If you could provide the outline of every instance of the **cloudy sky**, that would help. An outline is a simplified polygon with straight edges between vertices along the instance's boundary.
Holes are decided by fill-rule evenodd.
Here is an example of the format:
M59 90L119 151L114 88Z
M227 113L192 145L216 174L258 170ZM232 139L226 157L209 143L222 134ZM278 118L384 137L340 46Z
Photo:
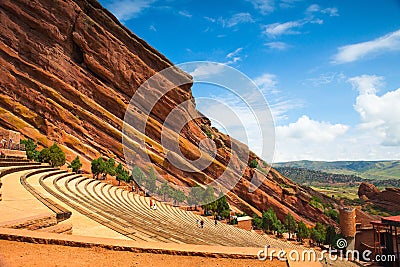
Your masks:
M103 5L136 34L177 64L192 61L210 61L224 63L239 70L249 77L259 86L268 102L275 120L276 139L275 162L306 159L313 160L367 160L400 159L400 1L396 0L351 0L310 1L300 0L220 0L216 1L162 0L99 0ZM193 92L195 97L226 98L224 93L209 87L194 85ZM248 144L257 151L257 142L253 140ZM199 105L199 109L206 113L207 105Z

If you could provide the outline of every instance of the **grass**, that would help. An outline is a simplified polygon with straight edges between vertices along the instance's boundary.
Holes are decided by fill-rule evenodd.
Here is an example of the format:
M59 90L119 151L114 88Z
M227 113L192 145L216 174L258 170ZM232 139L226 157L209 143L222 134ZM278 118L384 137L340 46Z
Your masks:
M318 187L314 186L310 188L327 195L332 197L332 195L336 198L347 198L352 200L354 199L358 199L358 186L326 186Z

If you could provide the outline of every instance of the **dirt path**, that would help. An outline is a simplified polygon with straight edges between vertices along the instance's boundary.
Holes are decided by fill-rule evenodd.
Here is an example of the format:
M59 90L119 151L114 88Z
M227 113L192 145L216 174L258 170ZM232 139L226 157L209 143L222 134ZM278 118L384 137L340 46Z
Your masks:
M178 266L187 267L194 266L198 267L225 266L244 267L251 266L286 267L286 263L278 261L269 261L263 262L256 260L217 258L209 258L194 256L180 256L156 254L144 253L137 253L117 251L113 251L100 248L83 248L53 245L49 245L37 244L0 240L0 267L29 267L34 266L41 267L66 266L70 267L83 266L108 266L124 267L127 266L160 266L173 267Z

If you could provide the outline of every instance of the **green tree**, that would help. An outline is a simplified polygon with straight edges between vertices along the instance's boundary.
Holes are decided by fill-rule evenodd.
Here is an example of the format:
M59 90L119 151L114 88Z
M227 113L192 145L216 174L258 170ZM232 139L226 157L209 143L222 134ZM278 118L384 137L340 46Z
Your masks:
M105 163L102 158L100 158L92 160L91 165L91 171L96 180L97 179L98 179L99 174L104 173L105 169Z
M328 209L330 210L326 210L325 209L324 214L332 219L338 223L339 223L339 213L334 209Z
M256 215L253 215L252 224L254 228L259 229L263 229L263 222L262 218Z
M37 143L35 143L32 139L28 138L21 141L20 143L25 146L25 149L27 157L29 160L33 160L38 161L39 153L37 150Z
M262 213L263 227L264 230L270 232L270 231L274 232L281 228L281 223L273 209L270 207L267 211Z
M128 172L124 169L123 169L117 173L116 179L119 183L118 185L120 185L121 180L122 181L124 181L128 183L130 181L130 177Z
M172 188L169 186L167 182L164 182L159 189L159 194L163 196L163 200L166 201L166 196L170 196Z
M303 239L308 238L310 234L310 232L306 225L303 221L299 221L298 223L297 236L300 241L303 241Z
M145 179L145 175L144 174L140 168L141 167L135 166L132 170L132 176L134 180L139 186L143 186L143 183Z
M278 219L274 225L275 230L276 228L276 232L278 237L282 237L283 234L286 230L285 225L279 220Z
M326 228L326 231L325 244L327 244L331 247L335 245L336 238L337 234L335 229L334 226L330 225Z
M202 204L203 202L202 208L206 211L210 210L212 211L216 211L217 207L215 200L214 190L211 186L207 186L207 187L202 196Z
M258 161L256 159L252 159L254 160L250 161L249 166L251 168L257 168L258 166Z
M64 165L66 160L65 154L58 145L54 143L50 148L45 148L40 151L38 158L40 162L43 162L48 163L53 167L58 167Z
M115 160L113 158L109 158L105 163L105 173L111 175L111 176L115 176L116 175Z
M38 156L38 158L39 162L46 163L48 163L50 160L50 150L47 148L43 148L40 152Z
M289 235L289 238L291 238L292 233L294 234L297 229L297 223L293 216L289 213L288 214L285 221L285 226L288 231Z
M315 226L310 232L310 237L313 241L317 243L317 245L320 245L325 242L326 238L326 230L324 226L321 223L317 222Z
M204 191L200 186L196 185L197 186L191 187L188 197L188 204L195 207L196 210L197 208L197 204L201 202L203 191Z
M66 157L64 152L61 149L55 142L49 149L49 153L50 159L49 164L53 167L58 167L64 165L66 161Z
M118 183L119 186L121 181L126 181L125 172L124 168L123 167L122 163L119 163L117 167L115 169L116 176L116 180L120 183Z
M147 176L146 183L146 188L149 192L153 193L157 191L157 187L156 183L157 177L156 179L155 171L153 167L151 167L149 171L148 178Z
M124 170L124 168L122 164L123 163L119 163L115 169L115 171L117 175L123 172Z
M230 207L228 202L227 201L226 196L222 193L224 192L220 192L219 196L217 200L216 207L217 205L217 213L223 218L228 218L230 215Z
M72 161L68 167L68 168L72 168L73 173L74 172L76 172L82 167L82 163L81 163L79 158L77 155L76 158L73 160Z
M179 203L183 202L186 198L185 194L181 190L170 188L172 189L171 192L172 195L171 196L174 201L174 205L178 205L176 204Z

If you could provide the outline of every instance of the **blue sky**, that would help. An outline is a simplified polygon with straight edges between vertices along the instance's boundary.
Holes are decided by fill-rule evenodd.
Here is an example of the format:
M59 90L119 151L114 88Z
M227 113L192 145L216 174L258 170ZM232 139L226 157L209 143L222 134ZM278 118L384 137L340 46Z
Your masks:
M192 61L210 61L224 63L236 68L255 81L262 90L272 110L276 127L276 138L275 161L284 161L306 159L313 160L367 160L400 159L400 1L390 0L351 1L255 0L226 1L150 0L99 0L102 4L136 34L177 64ZM209 97L216 95L214 88L194 85L193 92L195 97ZM200 104L199 109L204 112L208 107ZM256 145L249 144L251 148L257 151Z

